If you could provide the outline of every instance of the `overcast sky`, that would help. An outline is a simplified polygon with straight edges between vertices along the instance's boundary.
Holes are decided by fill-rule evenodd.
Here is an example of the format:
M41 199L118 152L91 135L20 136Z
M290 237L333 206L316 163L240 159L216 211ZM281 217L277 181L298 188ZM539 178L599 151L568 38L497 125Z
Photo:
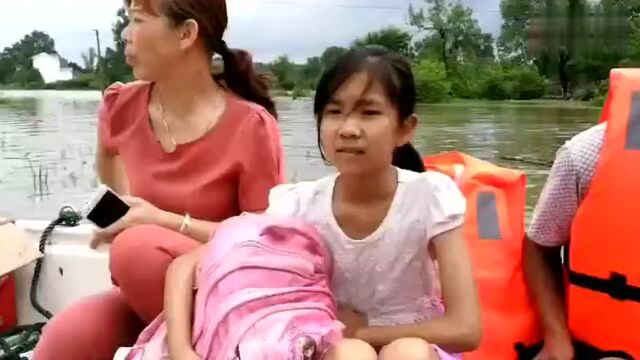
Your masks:
M230 26L226 34L226 40L231 47L244 48L253 52L256 61L269 61L281 54L286 54L297 61L304 61L307 57L318 55L327 47L333 45L347 46L356 37L389 25L405 26L407 22L407 8L410 3L420 4L423 0L228 0ZM111 25L114 21L116 12L122 4L121 0L0 0L0 49L10 45L19 40L26 34L36 29L46 32L54 38L58 52L70 60L80 63L80 54L96 44L92 28L100 31L103 48L112 44ZM461 0L474 8L476 17L485 31L498 35L500 26L499 0Z

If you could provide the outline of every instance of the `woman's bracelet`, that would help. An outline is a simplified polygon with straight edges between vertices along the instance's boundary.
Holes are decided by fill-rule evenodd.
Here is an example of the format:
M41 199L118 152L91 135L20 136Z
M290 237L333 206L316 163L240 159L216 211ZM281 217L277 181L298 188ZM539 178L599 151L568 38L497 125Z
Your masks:
M191 218L189 213L185 213L181 224L179 228L179 232L184 234L190 227L191 223Z

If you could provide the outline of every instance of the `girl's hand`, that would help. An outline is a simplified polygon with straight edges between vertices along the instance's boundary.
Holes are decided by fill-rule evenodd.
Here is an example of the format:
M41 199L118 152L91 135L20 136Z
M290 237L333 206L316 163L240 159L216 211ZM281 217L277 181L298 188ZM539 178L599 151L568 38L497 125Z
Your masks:
M368 327L368 320L366 315L358 312L349 307L340 307L338 313L338 320L344 324L345 328L343 331L343 335L347 338L356 338L356 333L359 329Z
M90 245L94 249L102 244L111 243L115 237L117 235L124 230L134 226L146 224L162 224L164 219L168 214L164 211L159 209L145 200L136 197L122 196L122 200L130 206L128 212L120 219L107 228L96 231Z

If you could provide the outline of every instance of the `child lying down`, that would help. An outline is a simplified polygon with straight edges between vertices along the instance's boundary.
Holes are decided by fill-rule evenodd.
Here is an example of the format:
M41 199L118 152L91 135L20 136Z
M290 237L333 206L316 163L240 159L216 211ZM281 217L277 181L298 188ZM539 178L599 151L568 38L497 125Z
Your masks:
M332 262L329 250L313 227L298 220L245 213L221 223L211 241L197 250L176 260L168 271L165 292L165 311L144 330L135 345L126 356L126 360L163 359L195 359L222 360L234 359L313 360L322 358L329 347L341 339L342 325L337 319L337 307L330 289Z

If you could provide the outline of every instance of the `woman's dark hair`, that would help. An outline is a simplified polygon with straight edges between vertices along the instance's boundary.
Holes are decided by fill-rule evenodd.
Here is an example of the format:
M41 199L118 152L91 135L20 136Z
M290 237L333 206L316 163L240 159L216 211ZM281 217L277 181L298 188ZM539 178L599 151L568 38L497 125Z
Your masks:
M378 82L383 88L389 100L396 108L401 122L405 121L415 112L416 98L416 90L414 78L410 65L406 59L380 46L369 46L352 50L338 59L338 61L322 75L316 88L314 103L314 111L317 121L318 144L323 159L325 159L320 137L320 129L324 110L332 98L334 93L354 74L364 72L368 74L371 83ZM420 155L410 142L394 150L392 164L400 168L424 173L425 168Z
M269 82L267 78L256 74L251 56L247 51L229 48L223 39L223 35L227 27L228 23L226 0L139 0L140 5L148 12L152 14L162 14L172 21L175 26L191 19L195 20L199 27L199 35L211 57L216 53L222 57L224 64L224 72L222 78L227 88L247 100L258 104L264 107L273 115L277 117L275 105L269 94ZM125 0L125 4L130 7L133 0Z

